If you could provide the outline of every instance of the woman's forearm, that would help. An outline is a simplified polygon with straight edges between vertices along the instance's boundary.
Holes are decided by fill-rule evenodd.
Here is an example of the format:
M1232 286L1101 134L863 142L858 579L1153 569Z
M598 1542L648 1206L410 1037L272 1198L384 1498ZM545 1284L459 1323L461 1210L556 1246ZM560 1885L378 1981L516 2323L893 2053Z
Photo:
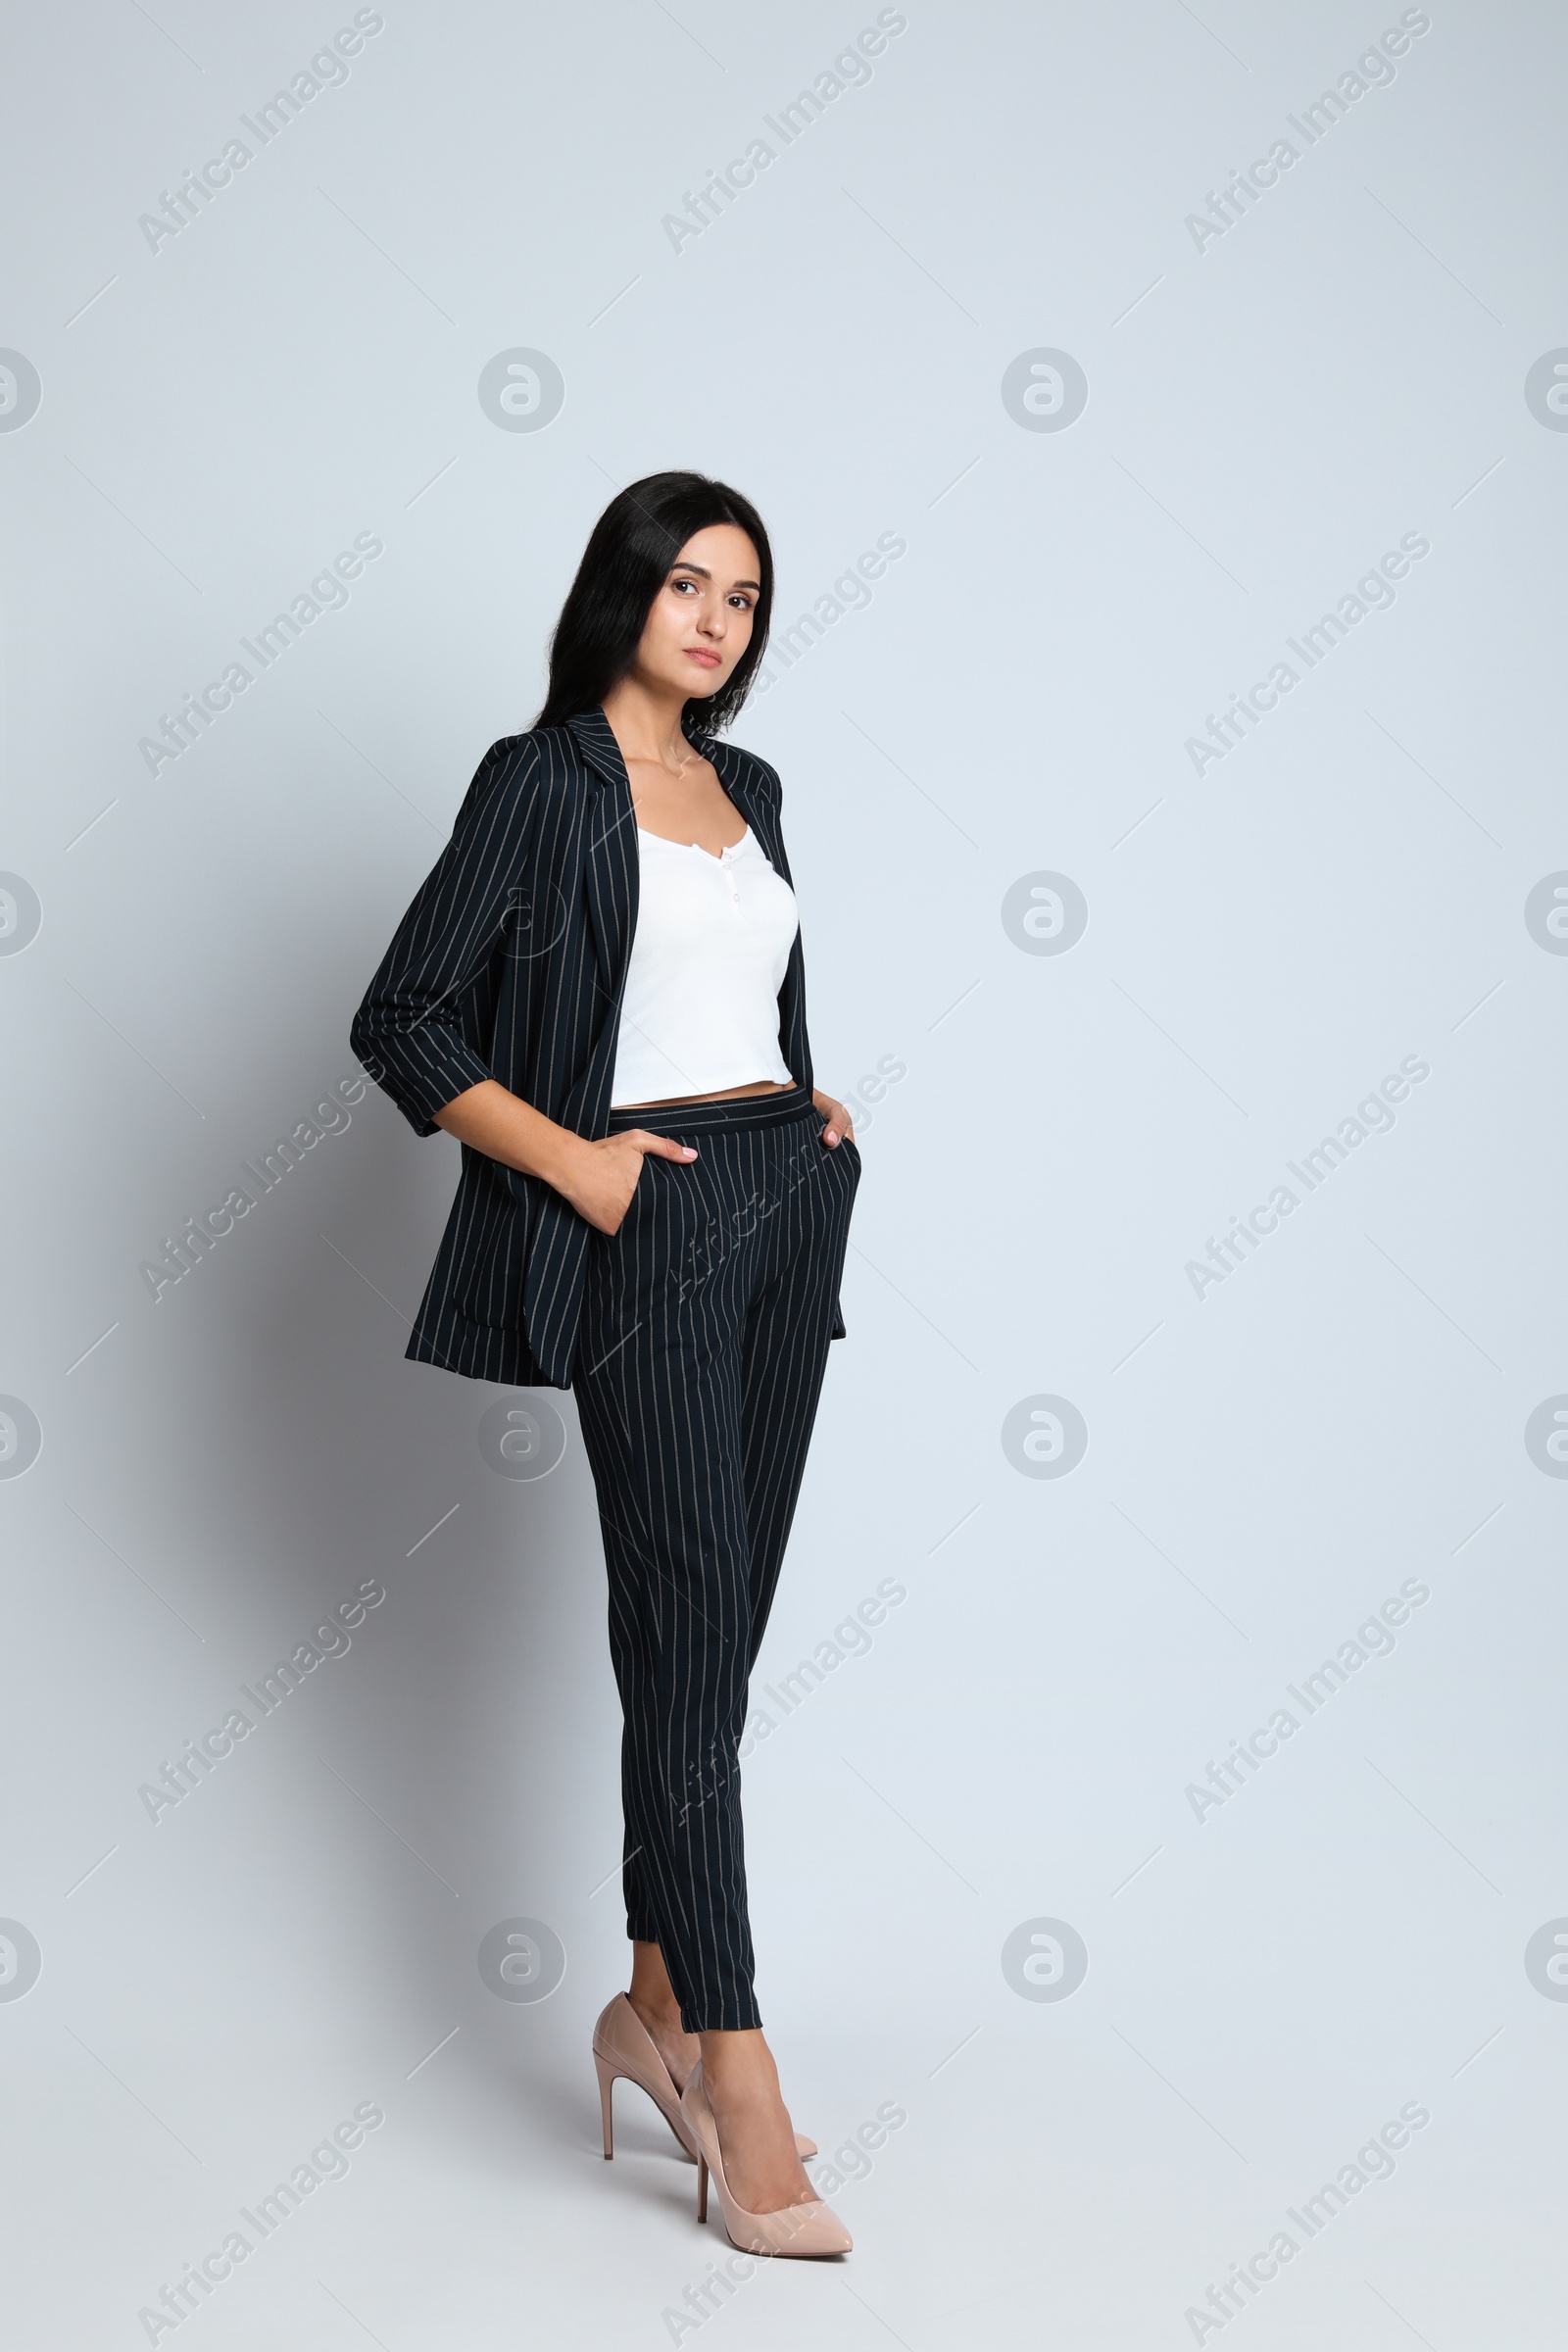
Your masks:
M467 1089L435 1114L435 1123L466 1145L512 1168L538 1177L569 1197L573 1175L579 1171L585 1139L553 1121L493 1079Z
M497 1161L547 1182L594 1228L610 1235L617 1230L640 1178L644 1156L653 1155L685 1162L697 1157L696 1148L637 1129L593 1141L556 1123L492 1079L468 1089L434 1114L436 1123L463 1142Z

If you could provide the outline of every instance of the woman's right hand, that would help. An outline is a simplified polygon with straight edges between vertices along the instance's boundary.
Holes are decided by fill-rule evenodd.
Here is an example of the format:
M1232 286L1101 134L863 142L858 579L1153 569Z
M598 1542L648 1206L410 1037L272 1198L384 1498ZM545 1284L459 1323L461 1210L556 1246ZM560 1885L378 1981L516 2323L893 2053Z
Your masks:
M634 1195L645 1156L652 1154L689 1163L699 1155L695 1149L638 1128L599 1140L588 1139L547 1117L491 1078L476 1083L431 1115L434 1122L466 1146L522 1173L541 1177L595 1228L611 1236L618 1230Z
M695 1149L644 1130L635 1129L597 1140L576 1137L568 1164L554 1180L556 1188L592 1227L612 1236L622 1223L640 1179L644 1158L651 1154L688 1163L699 1155Z

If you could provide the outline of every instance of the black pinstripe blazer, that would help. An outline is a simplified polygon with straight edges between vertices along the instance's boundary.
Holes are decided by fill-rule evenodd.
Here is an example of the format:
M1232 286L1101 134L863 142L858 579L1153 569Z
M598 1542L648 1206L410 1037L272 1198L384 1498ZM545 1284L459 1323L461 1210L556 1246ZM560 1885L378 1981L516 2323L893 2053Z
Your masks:
M637 914L639 862L629 776L608 718L601 709L494 744L462 802L451 840L406 912L351 1024L352 1050L422 1137L435 1131L434 1113L469 1087L492 1077L552 1119L593 1139L607 1134L620 1004ZM591 1228L554 1188L463 1146L461 1183L406 1353L474 1379L569 1388ZM710 761L778 873L791 880L780 825L780 779L767 762L700 729L688 710L685 734ZM811 1088L801 936L797 933L779 999L781 1054L795 1079ZM838 1307L832 1336L845 1334Z

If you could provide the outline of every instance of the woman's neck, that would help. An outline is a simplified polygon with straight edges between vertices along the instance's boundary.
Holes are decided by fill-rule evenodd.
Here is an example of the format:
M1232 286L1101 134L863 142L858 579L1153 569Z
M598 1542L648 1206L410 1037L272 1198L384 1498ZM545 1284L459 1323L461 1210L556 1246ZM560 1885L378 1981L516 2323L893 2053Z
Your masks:
M691 754L681 723L685 700L669 691L658 692L630 677L619 680L604 698L603 709L624 760L649 760L675 773Z

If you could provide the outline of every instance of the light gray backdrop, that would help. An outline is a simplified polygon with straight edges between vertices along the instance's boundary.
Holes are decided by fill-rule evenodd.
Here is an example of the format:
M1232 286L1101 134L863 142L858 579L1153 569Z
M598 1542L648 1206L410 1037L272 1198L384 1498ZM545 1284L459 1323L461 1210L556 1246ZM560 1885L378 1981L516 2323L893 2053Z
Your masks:
M1559 722L1568 369L1561 250L1564 20L1536 4L872 7L327 8L103 0L11 13L0 458L9 546L0 850L10 1257L0 1430L9 1653L0 1998L19 2346L845 2346L1539 2347L1556 2342L1568 1906L1560 1794L1568 1393L1560 1239L1568 880ZM669 465L711 469L756 498L777 538L782 645L737 734L782 769L821 1082L856 1099L866 1165L831 1374L755 1713L746 1790L763 2005L792 2103L858 2246L847 2266L733 2267L658 2116L623 2089L620 2158L601 2163L588 2029L622 1975L616 1730L593 1496L569 1396L512 1396L401 1359L458 1170L449 1140L418 1142L348 1055L349 1016L486 747L537 710L546 637L591 523L616 485Z

